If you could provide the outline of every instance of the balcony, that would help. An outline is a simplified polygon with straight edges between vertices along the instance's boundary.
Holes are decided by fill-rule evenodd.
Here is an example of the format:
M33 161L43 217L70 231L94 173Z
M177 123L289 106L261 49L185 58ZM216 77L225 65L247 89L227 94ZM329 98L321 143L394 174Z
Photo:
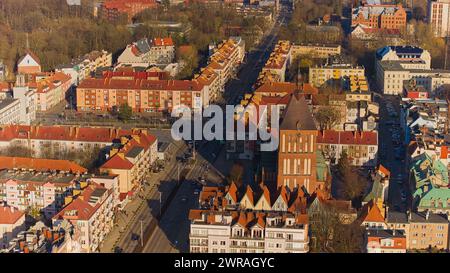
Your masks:
M307 244L306 246L299 248L290 247L286 247L286 251L289 252L305 253L309 252L309 247Z

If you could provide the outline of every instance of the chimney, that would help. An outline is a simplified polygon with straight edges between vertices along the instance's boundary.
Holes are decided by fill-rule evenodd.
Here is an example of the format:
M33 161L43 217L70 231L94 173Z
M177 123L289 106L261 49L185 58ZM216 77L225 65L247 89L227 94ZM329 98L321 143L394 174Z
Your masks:
M430 212L431 211L427 210L426 215L425 217L427 221L429 220Z
M11 213L14 213L15 211L14 207L12 206L10 207Z
M76 128L75 126L75 137L79 136L78 135L80 127L79 129L78 125Z

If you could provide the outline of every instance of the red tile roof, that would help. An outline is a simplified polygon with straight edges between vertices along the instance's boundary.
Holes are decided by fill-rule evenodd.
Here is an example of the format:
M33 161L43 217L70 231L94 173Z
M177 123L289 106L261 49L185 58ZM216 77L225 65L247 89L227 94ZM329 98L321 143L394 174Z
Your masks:
M33 77L33 81L28 84L30 88L36 88L36 92L41 93L45 93L67 83L71 81L71 76L68 75L61 72L57 72L53 73L44 73L34 74ZM40 77L44 76L44 78L43 79L39 79L35 78L38 76Z
M153 44L153 46L174 46L174 45L173 41L171 37L166 37L168 38L155 38L152 40Z
M7 206L0 206L0 224L15 224L25 213L15 208Z
M389 177L390 175L390 171L382 165L380 163L379 167L379 171L385 175L385 176Z
M139 130L126 130L109 127L84 127L62 126L37 126L15 125L8 125L6 126L0 127L0 141L10 141L14 139L29 139L56 140L78 141L95 142L102 142L109 143L121 136L131 135L139 133Z
M65 160L42 159L38 158L13 157L0 156L0 169L12 169L16 168L21 169L31 169L39 171L43 171L54 170L70 172L75 173L83 173L87 172L87 169L71 161Z
M317 139L317 143L332 144L336 144L359 145L378 145L378 135L376 132L362 131L363 132L355 131L345 131L327 130L319 131Z
M255 90L255 94L260 93L285 93L290 94L297 90L297 85L293 83L285 82L267 82L265 83Z
M84 189L80 196L77 197L52 218L54 219L58 219L81 220L85 220L83 221L89 220L102 204L101 202L96 203L94 206L89 203L90 198L95 189L105 189L104 187L96 183L91 183L88 187ZM70 211L76 211L76 215L68 215L65 213Z
M368 203L362 207L361 212L361 218L362 222L375 222L384 223L385 219L382 214L378 206L372 202Z
M161 72L153 71L149 72L143 71L130 71L123 70L119 71L105 71L103 74L103 78L120 78L129 80L134 79L134 80L138 79L153 80L168 80L169 76L169 73L165 71L159 71Z
M132 89L137 90L161 90L184 91L201 91L204 86L197 81L181 80L148 80L144 79L130 80L122 80L116 79L106 78L104 79L87 79L81 82L77 89L124 89L128 90Z
M157 141L156 137L152 135L147 135L142 133L138 135L133 135L123 147L107 161L99 168L104 169L125 169L129 170L133 168L134 164L127 159L126 156L127 152L136 147L140 147L147 151L151 146L153 144Z

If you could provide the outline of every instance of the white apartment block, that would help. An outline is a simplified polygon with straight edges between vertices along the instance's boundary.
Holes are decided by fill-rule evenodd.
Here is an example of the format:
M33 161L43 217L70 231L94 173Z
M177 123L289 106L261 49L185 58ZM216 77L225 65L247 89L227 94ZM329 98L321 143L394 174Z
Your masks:
M431 26L436 37L448 37L450 33L450 0L438 0L436 1L432 0L428 0L428 9L427 13L428 17L428 22Z
M417 85L423 86L429 92L437 92L442 85L450 83L450 70L443 70L431 69L431 57L429 52L419 47L407 46L387 46L378 50L376 54L376 78L378 87L382 90L384 94L397 95L403 94L404 86L405 82L414 79Z
M25 86L26 87L13 87L13 97L4 96L0 101L0 124L9 125L15 124L28 125L36 118L36 108L35 110L36 93Z
M240 37L230 37L228 40L223 42L217 47L209 58L209 62L205 69L210 69L218 74L219 80L219 85L222 91L224 90L226 84L236 73L245 56L245 44L244 40Z
M190 235L190 253L306 253L309 251L308 218L306 214L294 214L286 212L263 212L225 211L191 210L190 215L191 222Z
M118 58L118 63L122 64L144 66L156 65L161 64L170 64L174 60L175 56L175 46L171 38L159 38L149 39L145 38L133 43L128 45L122 53Z
M344 77L352 77L364 78L364 74L365 72L364 67L358 66L353 66L350 64L329 64L331 65L318 66L309 68L309 83L316 87L320 87L325 83L330 80L338 80Z
M55 230L66 229L66 234L65 245L60 250L60 252L71 253L89 253L98 252L101 243L112 229L114 220L114 201L112 191L104 187L97 184L89 184L79 195L71 196L72 200L56 215L52 219L52 225Z
M306 56L318 58L327 58L333 56L342 54L341 53L341 46L339 45L316 44L299 44L297 45L292 45L292 59L302 56Z
M94 51L72 60L71 63L58 66L56 69L57 72L62 72L67 75L71 76L72 81L70 82L74 85L77 85L83 80L90 77L98 68L105 67L112 67L112 54L104 50L99 51Z

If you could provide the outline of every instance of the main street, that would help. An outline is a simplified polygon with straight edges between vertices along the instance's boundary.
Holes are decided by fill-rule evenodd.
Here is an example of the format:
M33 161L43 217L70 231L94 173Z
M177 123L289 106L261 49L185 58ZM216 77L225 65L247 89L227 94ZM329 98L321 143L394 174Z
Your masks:
M215 180L207 174L217 168L225 177L227 174L225 165L229 165L231 162L224 159L225 155L224 145L217 141L207 142L203 140L197 149L197 163L185 182L183 181L175 197L169 206L155 230L142 250L147 253L162 252L189 252L189 244L188 240L189 236L190 222L188 218L189 210L198 207L198 196L195 192L198 187L194 181L199 177L204 177L206 181L219 183L219 179ZM277 34L282 23L286 21L288 15L287 10L283 8L273 27L262 40L257 49L247 54L246 61L241 67L236 79L232 80L226 87L224 95L225 99L228 104L236 104L244 94L252 92L252 87L277 41Z
M395 130L393 124L399 124L400 108L398 97L384 95L381 97L380 106L379 142L379 154L381 159L381 163L391 171L391 177L389 185L388 200L388 204L391 209L392 210L405 212L407 208L408 200L410 197L409 189L407 181L408 177L406 173L406 169L404 157L400 160L396 159L395 152L396 147L394 144L392 135ZM390 105L397 116L390 116L388 105ZM406 194L407 198L402 200L402 191ZM405 134L402 131L400 135Z

